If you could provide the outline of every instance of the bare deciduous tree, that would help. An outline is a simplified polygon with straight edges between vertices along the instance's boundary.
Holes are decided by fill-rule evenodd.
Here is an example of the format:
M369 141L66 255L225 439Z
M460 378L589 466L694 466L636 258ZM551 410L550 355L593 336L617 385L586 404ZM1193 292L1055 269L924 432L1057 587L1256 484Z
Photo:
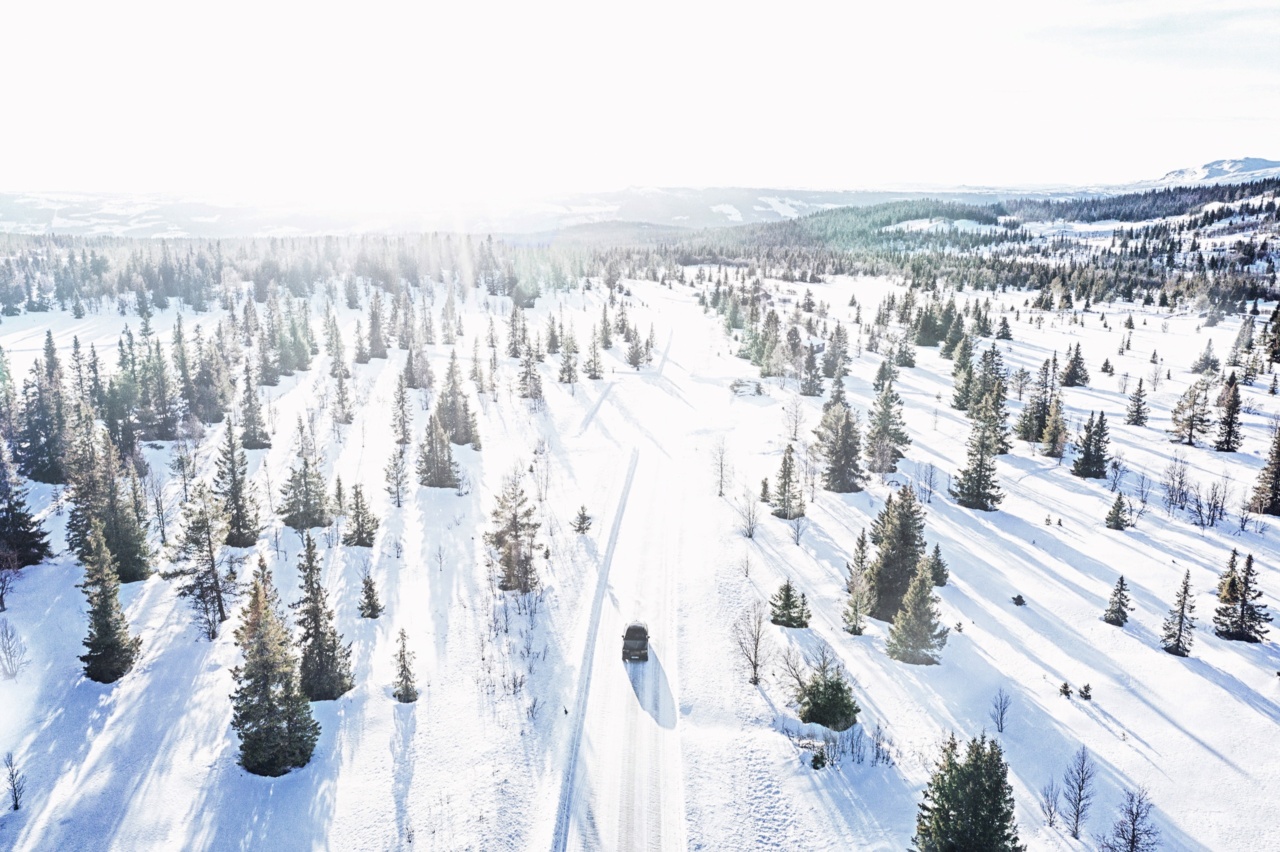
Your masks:
M1109 461L1107 469L1107 481L1111 492L1116 492L1120 487L1124 479L1128 472L1124 457L1121 453L1116 453Z
M933 462L929 462L924 469L921 479L921 491L927 503L932 503L932 497L936 491L938 474L936 466Z
M20 574L20 567L18 563L17 554L10 548L0 548L0 613L7 609L6 597L17 584Z
M1083 746L1075 753L1063 776L1063 796L1065 804L1064 818L1072 838L1078 839L1093 798L1093 780L1096 774L1096 766L1090 758L1086 747Z
M735 644L751 671L749 681L753 686L758 684L762 667L767 664L770 654L766 631L767 617L763 603L758 601L744 611L732 629Z
M1059 804L1060 790L1056 780L1052 779L1040 789L1039 806L1048 827L1052 828L1056 826Z
M27 651L26 647L20 636L7 619L0 619L0 677L7 679L15 679L28 664Z
M798 396L792 398L785 407L784 412L786 425L790 440L794 442L798 440L800 431L803 424L804 408Z
M723 497L725 485L727 484L730 474L727 448L725 439L721 436L712 447L712 468L717 484L717 497Z
M802 699L809 679L809 671L798 651L792 646L787 646L780 657L782 672L779 676L793 699L798 702Z
M751 489L746 488L743 493L736 507L740 518L740 531L745 538L753 539L759 522L759 504Z
M1012 700L1008 692L1002 686L992 699L989 715L998 733L1004 733Z
M808 518L802 514L790 519L789 523L792 529L793 542L798 546L801 542L804 533L807 529L809 522Z
M1100 852L1155 852L1159 847L1159 831L1150 819L1153 805L1145 788L1140 786L1137 790L1126 791L1110 836L1097 838Z

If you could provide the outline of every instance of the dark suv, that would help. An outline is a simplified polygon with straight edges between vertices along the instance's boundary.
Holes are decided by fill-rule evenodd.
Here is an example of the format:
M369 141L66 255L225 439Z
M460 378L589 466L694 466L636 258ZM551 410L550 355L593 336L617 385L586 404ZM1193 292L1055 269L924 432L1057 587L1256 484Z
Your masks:
M647 661L649 656L648 649L648 642L649 636L646 625L642 622L633 622L627 627L623 637L623 643L622 658L624 662L634 660Z

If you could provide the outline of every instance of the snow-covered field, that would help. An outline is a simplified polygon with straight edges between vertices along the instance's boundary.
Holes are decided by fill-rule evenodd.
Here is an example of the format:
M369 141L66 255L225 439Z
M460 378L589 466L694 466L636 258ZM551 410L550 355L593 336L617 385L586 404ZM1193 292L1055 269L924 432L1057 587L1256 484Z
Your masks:
M77 659L85 629L80 567L62 545L65 515L47 486L33 490L60 556L25 573L5 615L28 642L34 664L16 681L0 681L0 753L13 750L29 777L26 807L0 816L0 847L19 849L902 849L909 845L918 803L943 737L994 733L987 709L1000 687L1014 697L1004 745L1022 838L1032 850L1093 848L1044 825L1035 800L1083 743L1100 767L1086 838L1107 830L1125 789L1147 786L1166 849L1259 850L1280 848L1280 655L1273 640L1257 646L1218 640L1209 627L1217 578L1232 547L1254 554L1272 611L1280 594L1280 530L1238 530L1233 518L1204 531L1161 510L1158 485L1137 527L1116 533L1102 524L1115 495L1019 442L998 464L1005 500L994 514L959 509L945 494L946 477L962 467L969 420L950 406L952 362L923 347L899 381L912 443L897 474L848 496L818 491L798 546L789 525L765 513L754 540L739 534L735 501L776 472L791 432L784 409L798 398L808 441L823 402L768 379L760 396L735 396L730 381L757 375L690 289L629 281L628 315L643 334L655 327L654 363L632 371L618 346L605 354L605 379L557 385L555 357L542 366L546 409L532 412L514 391L515 362L500 357L497 394L477 396L483 450L457 453L474 486L468 495L418 488L399 510L382 491L382 469L393 446L389 406L405 353L354 368L357 411L353 425L319 429L330 474L373 495L382 526L373 551L322 544L326 583L355 662L356 688L338 700L312 705L323 731L311 764L279 779L252 777L238 767L229 696L238 655L229 627L215 643L203 642L171 585L156 575L121 592L143 655L132 673L110 687L84 680ZM1141 472L1157 481L1175 449L1162 430L1207 339L1225 356L1241 320L1203 330L1198 317L1106 304L1078 317L1026 311L1023 294L993 295L993 321L1006 308L1015 340L999 344L1007 366L1035 371L1043 359L1081 342L1093 381L1065 392L1073 433L1090 411L1106 411L1114 452L1125 456L1128 493ZM841 629L846 559L895 486L922 481L927 463L940 470L940 487L927 506L927 541L940 544L952 578L939 592L951 636L938 667L910 667L887 658L883 622L854 638ZM801 724L773 665L753 688L731 640L731 623L754 601L767 599L788 575L806 595L815 615L808 630L769 629L773 647L795 646L812 660L825 645L854 678L861 727L886 733L890 760L811 769L803 742L817 731ZM535 614L494 592L480 542L502 478L518 467L539 507L543 599ZM293 424L325 395L325 357L268 392L275 447L250 453L250 469L263 505L276 498L293 456ZM1184 447L1194 481L1231 480L1231 515L1260 469L1280 403L1263 376L1245 394L1246 441L1238 454ZM108 356L125 317L46 314L4 319L0 342L22 376L52 321L60 347L76 334ZM1201 624L1187 660L1160 651L1158 629L1185 569L1190 569ZM530 330L561 312L583 346L604 298L601 289L542 297L528 315ZM895 285L883 278L834 278L812 290L848 326L856 293L866 319ZM1155 349L1172 375L1151 397L1148 427L1124 427L1119 376L1148 377ZM298 536L273 521L259 543L287 603L297 597ZM470 293L460 311L466 336L456 347L465 371L491 316L503 328L505 301ZM391 696L395 634L403 626L416 653L421 701L401 706ZM648 664L621 663L619 634L630 619L648 621L654 648ZM1125 629L1100 621L1109 592L1123 572L1137 607ZM846 382L850 403L865 413L879 356L860 354ZM388 608L377 622L358 618L359 572L368 560ZM711 453L724 440L735 483L717 498ZM200 469L210 476L221 426L202 443ZM1093 686L1092 703L1059 696L1061 682ZM569 528L581 504L595 519L585 536ZM1136 320L1131 352L1117 352L1128 313ZM429 346L439 382L450 347ZM339 310L349 347L358 313ZM152 318L167 333L173 309ZM147 451L162 470L167 447ZM415 439L427 416L415 405Z

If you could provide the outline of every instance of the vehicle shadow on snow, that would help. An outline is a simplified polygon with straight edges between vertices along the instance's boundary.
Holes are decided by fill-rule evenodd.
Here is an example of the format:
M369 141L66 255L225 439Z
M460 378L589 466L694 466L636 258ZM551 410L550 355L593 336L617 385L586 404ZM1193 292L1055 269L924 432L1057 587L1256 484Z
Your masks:
M674 700L666 674L658 654L650 645L648 662L639 663L621 661L636 697L641 706L661 728L674 729L676 718Z

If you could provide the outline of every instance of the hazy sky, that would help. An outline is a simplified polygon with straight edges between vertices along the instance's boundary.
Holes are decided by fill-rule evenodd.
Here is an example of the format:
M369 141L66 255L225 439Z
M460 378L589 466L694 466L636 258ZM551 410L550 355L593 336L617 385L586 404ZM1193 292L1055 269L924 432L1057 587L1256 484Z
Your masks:
M844 2L537 2L297 3L248 2L78 3L12 0L3 4L0 189L169 192L220 198L370 208L425 209L461 201L637 186L749 186L855 188L931 184L1007 185L1128 182L1226 156L1280 157L1280 2L1180 2L1176 0L1012 0Z

